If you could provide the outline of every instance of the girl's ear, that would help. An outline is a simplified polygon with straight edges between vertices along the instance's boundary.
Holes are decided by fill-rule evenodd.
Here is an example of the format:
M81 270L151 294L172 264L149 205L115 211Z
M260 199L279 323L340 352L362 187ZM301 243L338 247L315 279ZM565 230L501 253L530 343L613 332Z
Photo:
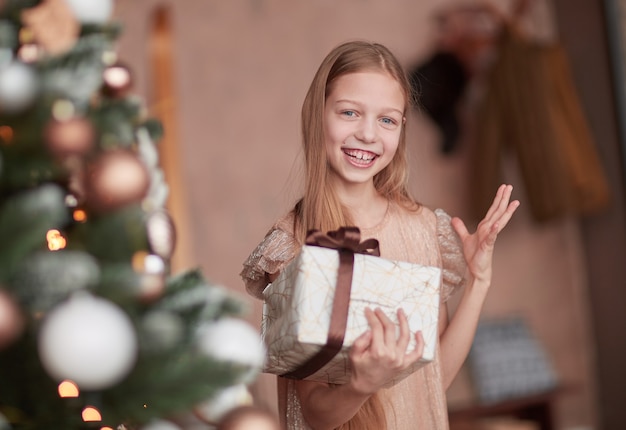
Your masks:
M403 116L402 121L403 126L405 123L406 125L406 117Z

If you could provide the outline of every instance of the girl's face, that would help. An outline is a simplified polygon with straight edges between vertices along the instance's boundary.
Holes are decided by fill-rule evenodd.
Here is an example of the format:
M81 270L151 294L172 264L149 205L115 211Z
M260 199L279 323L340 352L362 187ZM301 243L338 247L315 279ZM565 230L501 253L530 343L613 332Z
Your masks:
M336 79L326 100L324 119L325 142L331 176L342 184L347 186L369 182L373 183L373 178L391 162L397 149L404 121L405 96L399 83L387 73L370 71L347 74Z

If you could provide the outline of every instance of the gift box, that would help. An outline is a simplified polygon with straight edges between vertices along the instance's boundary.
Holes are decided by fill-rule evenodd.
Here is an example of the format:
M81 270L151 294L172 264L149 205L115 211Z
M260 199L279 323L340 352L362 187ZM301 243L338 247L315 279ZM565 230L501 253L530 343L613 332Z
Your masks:
M408 351L415 347L415 332L422 330L425 346L422 358L388 385L393 385L434 358L438 337L439 287L441 275L440 268L384 259L374 255L360 254L361 250L335 244L336 249L308 244L303 246L299 254L263 292L264 300L261 334L266 345L267 355L264 372L297 379L304 379L339 384L348 382L350 375L349 350L355 339L369 328L364 312L365 307L381 308L391 320L397 323L397 309L402 308L407 316L411 335ZM351 282L346 286L346 277L351 277Z

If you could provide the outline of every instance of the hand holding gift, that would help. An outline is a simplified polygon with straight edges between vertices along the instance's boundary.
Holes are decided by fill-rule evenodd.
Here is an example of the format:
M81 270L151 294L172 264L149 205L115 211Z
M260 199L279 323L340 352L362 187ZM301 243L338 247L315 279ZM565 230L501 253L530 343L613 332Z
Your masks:
M412 351L408 349L411 334L407 318L402 308L398 309L397 314L399 325L399 334L395 323L389 319L385 313L378 307L373 311L369 308L365 308L365 316L370 326L369 330L356 339L350 351L350 357L353 371L351 377L352 386L358 391L365 394L373 394L393 380L396 374L404 371L415 363L421 358L424 350L424 339L421 331L417 331L415 335L415 347Z

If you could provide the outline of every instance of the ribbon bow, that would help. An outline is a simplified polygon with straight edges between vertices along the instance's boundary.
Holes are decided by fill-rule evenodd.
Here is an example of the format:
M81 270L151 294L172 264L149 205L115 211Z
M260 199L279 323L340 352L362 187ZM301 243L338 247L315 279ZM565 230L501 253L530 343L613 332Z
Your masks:
M377 239L371 238L360 242L360 231L358 227L342 227L334 231L330 231L325 234L318 230L312 230L308 231L305 243L308 245L317 246L339 250L343 249L362 254L380 256L379 243Z
M304 379L321 369L339 353L343 345L346 331L350 300L355 253L380 256L379 241L373 238L360 242L360 230L356 227L342 227L335 231L330 231L325 234L318 230L309 230L305 241L306 245L323 247L337 250L339 254L339 265L336 286L333 299L329 327L326 344L315 354L295 369L282 375L283 377L295 379Z

